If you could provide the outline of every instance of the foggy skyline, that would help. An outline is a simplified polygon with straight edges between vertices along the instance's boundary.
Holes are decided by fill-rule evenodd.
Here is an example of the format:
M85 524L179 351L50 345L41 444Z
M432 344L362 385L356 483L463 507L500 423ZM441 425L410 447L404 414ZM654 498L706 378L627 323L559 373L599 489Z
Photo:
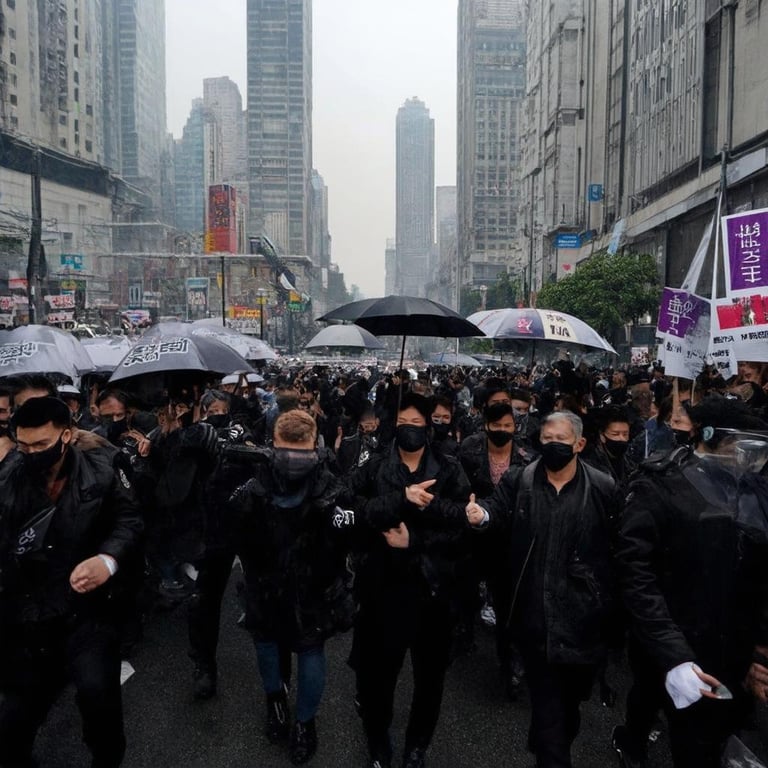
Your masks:
M435 183L439 186L456 184L456 3L449 0L421 0L417 5L404 0L391 0L387 4L351 3L347 0L313 0L313 165L323 176L329 188L329 228L333 240L332 258L344 273L348 287L355 283L368 297L384 294L384 252L386 240L395 234L395 117L405 100L416 96L425 102L435 120ZM193 98L202 96L203 78L227 75L237 83L245 103L247 89L246 38L246 0L222 0L211 14L210 5L202 0L166 0L168 129L178 139L188 116Z

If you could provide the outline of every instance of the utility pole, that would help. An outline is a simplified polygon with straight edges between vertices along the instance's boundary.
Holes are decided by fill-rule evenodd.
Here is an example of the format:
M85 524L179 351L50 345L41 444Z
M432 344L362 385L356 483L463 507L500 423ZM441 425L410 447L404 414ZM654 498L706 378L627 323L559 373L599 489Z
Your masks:
M221 285L221 303L222 323L222 327L226 327L226 287L225 264L225 256L223 251L220 255Z
M44 315L44 306L42 280L45 265L42 241L41 173L41 154L38 147L34 151L33 170L31 176L31 217L30 240L27 270L27 292L30 317L30 323L42 323Z

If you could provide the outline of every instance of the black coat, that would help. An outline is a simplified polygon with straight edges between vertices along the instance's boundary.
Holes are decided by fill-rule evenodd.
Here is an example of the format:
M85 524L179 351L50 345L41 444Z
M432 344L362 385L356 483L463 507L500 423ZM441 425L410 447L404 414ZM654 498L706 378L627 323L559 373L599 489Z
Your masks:
M547 482L543 467L538 460L525 468L514 466L504 474L492 497L478 502L488 510L491 520L487 535L499 534L499 527L507 539L506 572L498 578L506 579L512 590L512 602L509 615L496 620L510 622L511 635L521 642L544 641L547 658L551 663L590 664L600 661L615 633L618 586L611 557L620 502L613 479L578 460L577 478L580 495L567 515L554 515L543 491L543 484ZM535 627L528 623L534 620L533 616L517 610L517 600L538 601L543 610L544 627ZM531 587L542 589L542 594L530 594ZM543 632L544 638L533 638L532 634Z
M635 637L663 672L684 662L695 661L705 670L731 687L740 684L750 664L754 644L768 645L768 629L765 615L768 586L768 550L764 531L745 531L736 518L751 507L768 510L768 481L755 476L742 482L737 501L735 484L728 475L702 471L701 462L688 448L679 448L663 459L645 461L631 483L620 530L618 554L624 598Z
M130 561L137 551L143 530L142 517L130 482L124 471L114 468L114 450L97 447L82 451L70 446L65 464L68 480L56 504L56 509L44 539L42 552L17 556L14 552L17 536L34 514L48 508L52 503L36 477L29 476L20 453L11 453L0 467L0 620L13 623L41 621L68 616L74 613L105 612L111 592L118 587ZM75 593L68 582L75 565L98 554L111 555L121 570L103 586L85 595Z
M450 608L454 607L456 597L455 564L466 555L469 544L465 508L471 489L460 464L451 457L436 455L426 448L418 471L411 476L394 446L390 450L377 456L348 477L344 497L345 502L355 510L356 591L363 611L367 606L388 606L395 613L388 618L396 621L399 602L405 599L410 602L437 601ZM437 481L428 491L436 496L426 508L420 509L406 500L405 486L429 479ZM394 549L387 544L382 532L397 527L402 521L408 529L410 539L408 549Z
M274 475L271 460L254 465L254 476L234 493L231 503L238 519L238 548L245 574L247 603L246 622L257 641L284 642L299 650L318 645L333 634L351 628L353 607L346 562L348 536L347 529L336 527L334 511L341 483L331 472L323 460L308 481L306 495L294 508L277 507L273 498L282 492L280 482Z

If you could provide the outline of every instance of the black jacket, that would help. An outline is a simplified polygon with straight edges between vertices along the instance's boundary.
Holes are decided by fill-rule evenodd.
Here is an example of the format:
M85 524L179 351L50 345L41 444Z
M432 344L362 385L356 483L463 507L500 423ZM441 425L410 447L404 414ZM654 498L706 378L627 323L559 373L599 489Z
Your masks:
M466 474L473 492L478 497L486 497L491 495L495 489L491 480L488 450L488 440L484 429L461 441L459 448L459 458ZM536 456L533 452L523 448L516 439L513 443L510 466L529 464Z
M341 485L323 460L308 480L304 497L291 508L277 507L274 496L285 492L273 472L271 460L254 465L254 476L234 493L231 503L238 519L238 548L245 574L247 602L246 621L256 640L284 642L299 650L317 645L333 634L351 628L353 606L346 564L348 533L335 516L336 501Z
M615 630L617 585L612 560L615 526L620 504L614 480L580 461L573 487L562 489L558 497L565 499L568 491L577 495L569 499L565 514L558 514L548 497L545 471L538 460L524 468L515 466L505 473L491 498L478 502L488 510L491 519L488 536L501 527L508 542L507 572L504 576L512 587L512 603L509 615L497 620L510 622L511 633L518 641L537 644L551 663L596 663L602 658ZM524 605L537 607L534 611L519 610Z
M0 622L20 623L42 621L69 616L74 613L104 612L109 594L118 586L128 563L137 550L143 529L141 514L130 482L124 471L114 468L114 451L109 448L93 448L83 451L70 446L64 469L69 476L44 538L42 550L18 556L15 552L19 534L34 515L52 505L38 478L30 476L25 469L22 455L14 452L0 465ZM99 553L113 556L122 570L99 589L84 595L76 593L70 587L69 576L76 565Z
M689 448L678 448L663 459L645 461L632 481L620 529L618 556L624 597L634 635L663 672L691 660L731 687L740 684L749 666L754 645L768 643L765 613L768 585L768 554L765 531L747 530L737 519L750 508L760 510L763 519L768 519L768 480L755 476L742 479L737 495L735 481L727 474L707 469Z
M411 475L393 444L390 450L377 456L348 477L344 496L345 502L355 510L356 589L363 611L367 604L388 604L395 610L399 598L410 601L435 600L451 608L455 599L455 563L467 554L469 531L464 510L471 489L461 466L451 457L436 455L427 447L417 472ZM428 490L436 497L423 511L406 500L405 486L429 479L438 481ZM408 549L394 549L387 544L383 532L398 526L402 521L408 529L410 541Z

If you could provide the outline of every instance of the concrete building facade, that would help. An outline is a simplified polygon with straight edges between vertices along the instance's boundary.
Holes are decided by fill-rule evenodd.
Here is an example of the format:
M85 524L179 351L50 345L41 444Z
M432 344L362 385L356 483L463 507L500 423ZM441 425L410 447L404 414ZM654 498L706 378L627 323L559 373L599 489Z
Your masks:
M396 251L395 292L403 295L425 296L425 287L431 276L429 271L434 242L434 122L425 104L416 97L408 100L398 111L396 121Z
M331 236L329 232L328 215L328 189L322 177L318 171L313 169L311 174L310 223L310 245L308 253L314 264L323 269L329 269L331 261Z
M304 254L308 252L310 208L310 177L312 166L312 0L248 0L247 10L248 88L248 159L250 194L250 226L254 233L265 232L283 253Z
M246 155L247 140L243 118L242 98L238 86L228 76L209 78L203 79L203 106L214 116L218 126L221 140L221 155L222 181L239 187L236 182L247 182L247 164L242 160Z
M428 288L429 297L447 306L454 308L458 308L460 294L458 274L459 270L457 232L457 190L455 186L437 186L436 191L436 264L432 274L432 280Z
M520 110L524 102L526 49L525 28L525 9L523 0L460 0L458 10L458 43L457 104L458 112L457 155L458 245L462 284L475 287L493 280L519 258L517 236L520 199Z

